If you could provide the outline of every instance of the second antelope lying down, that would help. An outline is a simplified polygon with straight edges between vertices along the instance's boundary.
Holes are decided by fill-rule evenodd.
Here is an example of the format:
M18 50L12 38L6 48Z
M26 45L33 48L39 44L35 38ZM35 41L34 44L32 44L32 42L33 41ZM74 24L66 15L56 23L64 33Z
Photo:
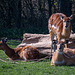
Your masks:
M9 58L9 60L22 60L26 61L30 60L39 59L39 51L37 49L30 46L21 47L13 49L9 47L6 43L6 39L5 41L4 39L0 41L0 50L3 50L5 53Z
M57 49L53 55L52 57L51 64L52 65L73 65L74 64L75 66L75 49L64 48L64 44L62 43L58 45L57 44Z

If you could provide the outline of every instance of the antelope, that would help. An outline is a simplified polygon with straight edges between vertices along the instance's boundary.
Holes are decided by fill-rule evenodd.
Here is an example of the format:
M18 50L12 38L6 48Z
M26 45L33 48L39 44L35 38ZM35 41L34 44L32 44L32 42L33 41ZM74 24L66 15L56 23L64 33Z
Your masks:
M67 47L68 40L70 36L72 26L71 25L71 21L72 15L69 17L68 17L65 15L61 13L54 13L56 14L52 14L48 21L48 28L50 36L51 44L51 56L52 54L53 42L54 38L54 34L55 34L57 38L57 39L58 44L61 39L65 39L66 43L65 47L66 46Z
M15 60L13 61L18 60L22 60L26 61L30 60L39 59L39 51L35 48L30 46L26 46L17 48L13 48L15 49L9 47L6 43L7 40L3 39L0 41L0 50L3 50L5 53L9 58L9 60Z
M55 65L57 66L60 65L58 66L63 65L67 65L65 66L69 65L73 65L74 64L75 66L75 49L65 48L63 47L65 47L64 43L59 43L61 44L57 44L57 49L54 53L51 60L51 65L52 65L56 66Z

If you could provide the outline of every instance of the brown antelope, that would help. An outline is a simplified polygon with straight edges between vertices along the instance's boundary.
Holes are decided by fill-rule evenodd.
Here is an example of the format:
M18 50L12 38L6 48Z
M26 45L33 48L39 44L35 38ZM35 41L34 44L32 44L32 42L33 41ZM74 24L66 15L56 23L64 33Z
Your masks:
M50 18L49 17L48 26L50 36L51 44L51 55L52 53L53 42L54 38L54 33L56 35L58 43L60 40L61 39L65 39L67 44L69 42L67 40L69 39L71 31L71 21L70 23L71 19L72 16L68 17L65 15L61 13L54 13L56 14L52 14ZM67 48L67 45L66 46Z
M39 59L39 51L37 49L30 46L21 47L13 49L11 48L7 45L5 40L4 39L0 41L0 50L3 50L5 53L9 58L9 60L22 60L26 61L30 60Z
M57 44L57 49L54 53L52 57L51 64L52 65L73 65L74 64L75 66L75 49L65 48L64 49L64 44L62 42L61 44Z

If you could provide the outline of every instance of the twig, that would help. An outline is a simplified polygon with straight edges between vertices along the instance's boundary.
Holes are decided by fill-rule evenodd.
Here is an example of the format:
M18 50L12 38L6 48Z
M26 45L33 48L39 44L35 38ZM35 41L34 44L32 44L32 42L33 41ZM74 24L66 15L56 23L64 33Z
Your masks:
M45 57L40 59L36 59L38 60L33 62L27 63L20 63L23 64L30 64L40 61L44 59L49 58L49 56L47 56ZM34 60L36 60L35 58ZM29 61L30 61L30 60L29 59Z
M0 61L1 61L6 63L10 61L6 61L2 59L0 59ZM18 62L10 62L13 63L17 63L18 65Z
M0 59L0 61L4 62L8 62L7 61Z
M49 56L47 56L45 57L40 59L36 59L38 60L33 62L28 63L24 63L12 62L10 63L22 64L30 64L40 61L44 59L49 58ZM7 61L0 59L0 61L7 63L9 61ZM36 60L35 58L34 60ZM29 61L30 61L30 60L29 59Z

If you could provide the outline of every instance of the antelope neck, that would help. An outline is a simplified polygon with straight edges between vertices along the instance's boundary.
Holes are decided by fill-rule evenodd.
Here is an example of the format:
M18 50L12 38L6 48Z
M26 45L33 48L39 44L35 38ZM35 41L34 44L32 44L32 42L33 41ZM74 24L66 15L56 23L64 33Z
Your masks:
M70 32L70 28L68 27L66 30L63 26L62 35L63 36L69 36Z
M63 52L59 51L58 49L57 52L57 53L55 57L57 58L53 59L53 63L57 65L65 63L64 62L64 60L62 54L63 56Z
M13 55L14 53L15 55L15 53L14 49L11 48L6 44L4 48L3 49L6 55L11 58Z

